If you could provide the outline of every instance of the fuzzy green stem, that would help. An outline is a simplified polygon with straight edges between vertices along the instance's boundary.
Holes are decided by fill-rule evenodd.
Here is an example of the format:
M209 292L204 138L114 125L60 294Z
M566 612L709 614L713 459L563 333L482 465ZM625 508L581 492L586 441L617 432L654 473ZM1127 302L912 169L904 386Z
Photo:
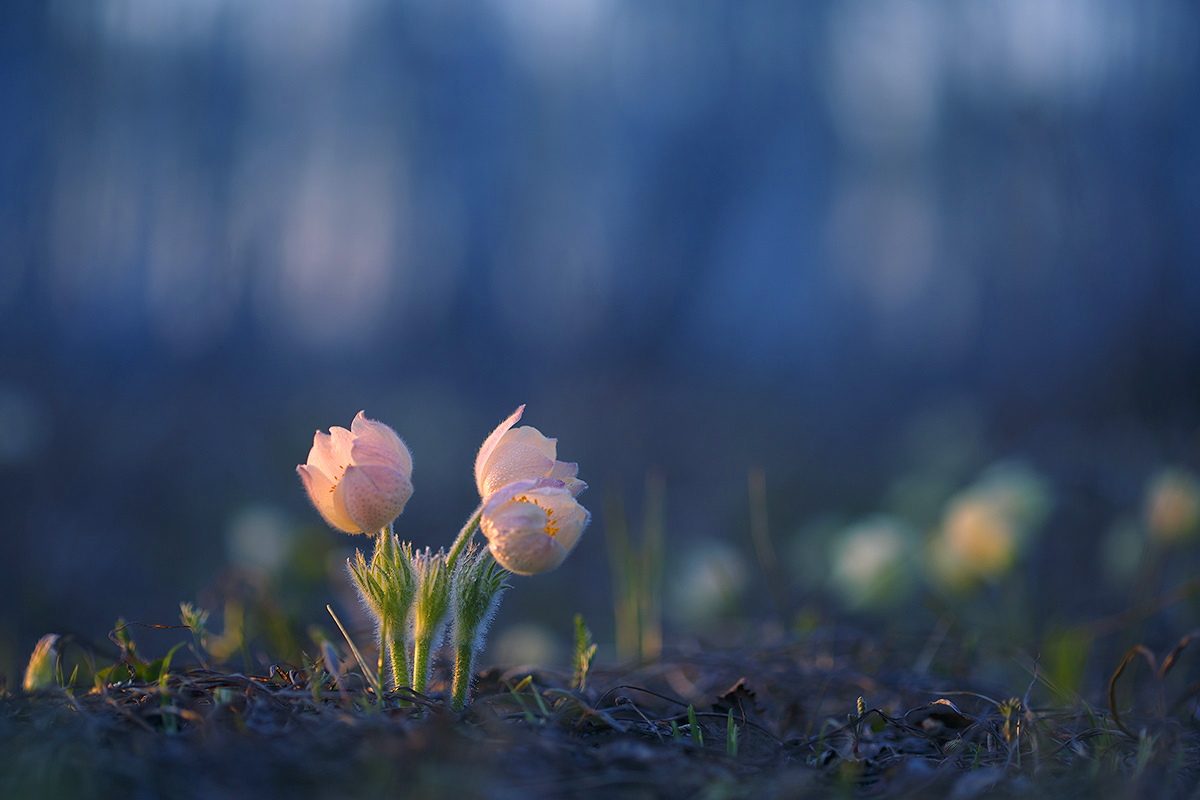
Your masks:
M389 647L390 637L389 629L385 618L381 617L376 623L377 633L378 649L377 676L381 690L385 690L387 686L388 668L390 660L390 651Z
M460 531L447 556L447 569L452 571L459 555L473 537L474 532L478 529L483 508L482 503L473 513Z
M470 688L475 652L471 643L457 645L456 658L453 682L452 708L456 711L462 710L469 701Z
M425 692L430 668L430 652L432 648L432 635L418 635L414 643L413 668L411 686L414 692L422 694Z
M399 689L407 684L409 675L405 643L394 636L389 636L387 643L391 665L393 689Z

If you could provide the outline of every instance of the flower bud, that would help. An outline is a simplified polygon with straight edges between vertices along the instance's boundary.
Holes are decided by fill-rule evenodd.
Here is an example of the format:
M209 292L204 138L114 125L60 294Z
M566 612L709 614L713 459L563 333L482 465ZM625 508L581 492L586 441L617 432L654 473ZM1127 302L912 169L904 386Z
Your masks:
M412 494L412 457L407 447L391 428L379 422L367 419L361 410L353 421L350 430L334 426L327 435L317 430L306 464L297 467L311 501L328 524L344 532L373 534L383 529L401 513Z

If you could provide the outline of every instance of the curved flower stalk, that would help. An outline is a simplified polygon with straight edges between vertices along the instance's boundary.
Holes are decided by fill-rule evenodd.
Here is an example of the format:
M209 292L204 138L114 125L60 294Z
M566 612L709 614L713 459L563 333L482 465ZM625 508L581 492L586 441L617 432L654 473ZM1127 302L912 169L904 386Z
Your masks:
M486 549L471 546L464 554L452 576L453 635L456 657L453 685L452 707L459 711L468 703L475 657L483 648L487 631L491 624L503 593L512 586L506 580L509 573L497 564Z
M577 502L572 491L561 481L547 478L513 482L493 493L483 507L480 526L489 543L490 552L500 565L516 574L530 575L548 571L560 565L576 544L590 520L590 513Z
M543 435L537 429L527 426L513 428L526 407L522 405L493 431L485 440L477 456L475 467L476 484L480 494L485 501L500 488L517 481L539 478L548 478L557 480L574 495L578 495L587 485L576 478L579 465L556 460L557 440Z
M410 452L402 440L385 424L365 418L361 410L354 419L350 430L334 426L327 435L317 430L306 463L297 467L311 502L329 525L344 532L375 534L383 529L400 515L413 492L411 478L413 466Z

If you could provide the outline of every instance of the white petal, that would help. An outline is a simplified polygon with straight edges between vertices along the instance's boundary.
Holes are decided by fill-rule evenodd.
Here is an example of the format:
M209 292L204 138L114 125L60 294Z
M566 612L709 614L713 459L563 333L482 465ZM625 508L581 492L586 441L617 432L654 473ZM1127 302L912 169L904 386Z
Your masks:
M336 503L339 495L349 518L362 532L373 534L384 528L401 513L413 491L411 483L406 476L386 466L368 465L351 465L347 470L334 494Z
M547 477L565 481L576 478L578 474L578 463L569 462L555 461L554 465Z
M508 431L502 438L501 444L516 443L525 444L536 447L548 458L552 460L556 460L556 439L546 437L536 428L529 426L523 426Z
M330 428L329 435L317 431L314 437L313 447L310 451L307 463L317 466L329 476L339 476L346 466L350 465L350 452L353 440L352 434L345 428L335 426Z
M501 442L495 449L488 461L483 474L482 489L484 497L512 482L543 477L552 469L554 462L545 456L542 450L529 444Z
M485 503L482 513L485 518L496 511L503 504L528 491L541 487L544 483L540 478L514 482L503 487L490 495Z
M577 542L591 515L580 506L560 481L540 479L516 482L499 489L486 503L481 521L482 531L489 541L489 548L499 564L516 573L526 575L547 571L558 566Z
M412 473L412 458L407 448L401 441L401 450L396 450L391 448L389 444L377 439L355 439L350 452L351 463L357 465L370 465L385 466L410 477Z
M384 463L405 474L411 475L413 467L410 450L393 429L383 423L365 418L365 413L361 410L352 423L351 431L355 437L353 455L356 459L355 463ZM357 460L357 448L363 448L363 453L370 452L373 457L381 460L371 462Z
M347 533L357 533L362 532L347 515L344 508L338 501L339 494L333 480L315 465L299 465L296 470L301 477L311 502L328 524Z
M505 433L519 420L526 406L522 405L496 428L484 441L477 456L475 467L475 478L480 494L485 497L483 476L485 467L488 459Z
M528 502L523 500L511 500L492 508L490 512L486 512L481 522L485 536L489 538L521 534L528 531L544 532L550 518L544 508L532 502Z
M538 504L547 512L548 520L547 533L553 536L557 542L564 550L564 556L573 549L590 520L590 513L577 502L568 490L548 487L532 490L525 495L530 501Z
M575 463L556 461L548 476L547 477L562 481L565 487L570 491L573 496L578 496L581 492L587 488L587 484L576 477L578 473L578 465Z
M489 549L499 565L516 574L523 575L532 575L551 570L560 565L568 553L552 537L539 533L533 533L527 535L493 539L489 541Z

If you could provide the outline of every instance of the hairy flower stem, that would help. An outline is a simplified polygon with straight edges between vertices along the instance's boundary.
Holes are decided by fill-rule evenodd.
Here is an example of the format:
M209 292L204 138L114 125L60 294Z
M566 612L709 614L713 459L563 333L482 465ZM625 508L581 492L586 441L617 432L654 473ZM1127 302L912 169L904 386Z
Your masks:
M391 667L393 688L398 690L407 684L410 672L408 667L405 643L402 639L398 640L394 635L387 639L387 645Z
M452 571L461 552L470 541L474 533L478 529L483 509L482 503L473 513L460 531L447 556L447 569Z
M456 711L462 710L466 705L469 699L470 687L475 655L474 648L471 644L461 644L457 646L453 685L452 708Z
M422 694L425 692L430 669L430 655L432 647L432 635L418 636L414 644L413 671L411 685L414 692Z

